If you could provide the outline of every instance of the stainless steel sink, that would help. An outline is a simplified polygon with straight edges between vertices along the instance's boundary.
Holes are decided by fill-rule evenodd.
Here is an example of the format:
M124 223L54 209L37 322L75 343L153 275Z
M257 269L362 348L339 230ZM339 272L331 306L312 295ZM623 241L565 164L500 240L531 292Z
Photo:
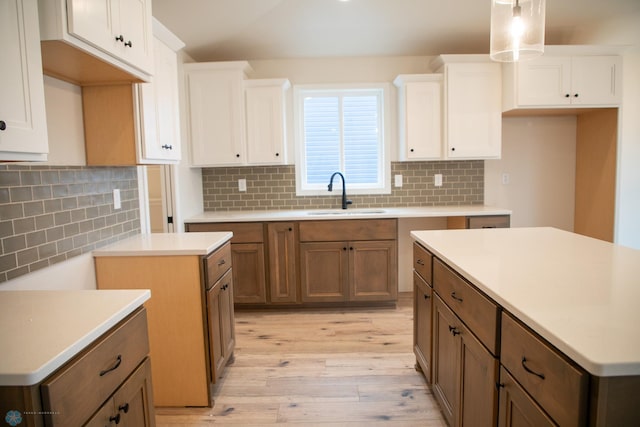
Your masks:
M338 216L353 215L367 215L382 214L386 212L384 209L349 209L345 210L341 209L334 210L328 210L308 211L307 214L311 216L323 216L334 215Z

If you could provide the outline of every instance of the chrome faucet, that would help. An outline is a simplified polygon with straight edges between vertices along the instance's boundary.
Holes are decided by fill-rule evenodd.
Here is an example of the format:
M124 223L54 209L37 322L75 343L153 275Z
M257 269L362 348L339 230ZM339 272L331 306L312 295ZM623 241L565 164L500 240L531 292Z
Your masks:
M342 173L338 172L334 172L330 178L330 182L328 186L328 191L332 192L333 186L333 180L336 175L340 176L342 180L342 209L347 209L347 205L352 204L352 200L347 200L345 179Z

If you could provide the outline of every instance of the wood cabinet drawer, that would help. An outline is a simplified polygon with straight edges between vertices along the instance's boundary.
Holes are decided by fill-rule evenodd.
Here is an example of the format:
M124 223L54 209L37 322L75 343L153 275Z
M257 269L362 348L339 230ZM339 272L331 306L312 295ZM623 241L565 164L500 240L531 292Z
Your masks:
M300 241L335 241L358 240L395 240L397 237L397 221L394 219L365 219L363 220L337 220L315 221L301 221L299 225L299 235Z
M186 228L188 232L211 232L230 231L234 234L230 243L259 243L264 242L263 222L247 222L245 223L194 223L186 224Z
M424 248L417 243L414 242L413 247L413 267L416 272L430 285L432 285L432 263L433 255Z
M438 259L434 257L433 264L433 283L434 289L489 350L493 355L498 355L498 333L499 307L473 287Z
M65 426L80 425L88 419L96 409L100 407L141 362L149 352L146 309L142 308L122 322L106 335L98 339L92 347L72 361L43 383L41 387L44 408L48 413L47 426Z
M467 228L471 229L486 228L510 228L510 215L495 215L493 216L475 216L467 217Z
M227 243L208 256L206 258L206 289L211 288L218 279L232 266L231 249L231 245Z
M501 362L508 371L522 386L559 425L566 426L578 426L585 425L588 384L588 374L575 365L536 335L507 314L503 312L501 334L502 339L501 348Z

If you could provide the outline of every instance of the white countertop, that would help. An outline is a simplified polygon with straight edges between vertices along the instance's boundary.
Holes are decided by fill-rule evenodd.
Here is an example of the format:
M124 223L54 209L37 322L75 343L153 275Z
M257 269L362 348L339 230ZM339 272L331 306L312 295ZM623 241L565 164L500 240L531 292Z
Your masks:
M354 219L405 218L434 217L464 216L501 215L511 215L510 210L481 205L467 205L463 206L402 207L396 208L349 208L345 210L339 209L278 210L228 211L205 212L187 219L184 223L229 222L297 220L321 220Z
M411 236L456 270L468 280L593 375L602 376L640 375L640 251L552 228L513 228L508 229L412 231Z
M150 298L150 290L78 290L76 291L0 291L0 340L3 349L0 353L0 386L25 386L37 384L71 359L95 340L126 317Z
M93 251L94 257L115 256L162 256L185 255L206 255L221 246L234 235L230 232L190 232L188 233L163 233L141 234L131 237Z

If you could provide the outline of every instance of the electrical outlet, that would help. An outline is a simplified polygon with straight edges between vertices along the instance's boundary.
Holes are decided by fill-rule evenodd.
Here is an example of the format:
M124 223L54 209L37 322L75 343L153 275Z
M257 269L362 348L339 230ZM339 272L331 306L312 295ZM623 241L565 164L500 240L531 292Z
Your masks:
M239 179L238 182L238 188L240 192L247 192L246 179Z
M403 183L403 177L401 174L397 174L394 176L395 180L395 187L402 187Z
M503 173L502 176L502 184L505 185L509 185L510 183L510 174L508 173Z
M434 186L439 187L441 187L443 184L443 179L442 174L435 174L434 177Z
M113 196L114 210L122 209L121 208L121 203L120 190L118 189L114 189L113 192Z

